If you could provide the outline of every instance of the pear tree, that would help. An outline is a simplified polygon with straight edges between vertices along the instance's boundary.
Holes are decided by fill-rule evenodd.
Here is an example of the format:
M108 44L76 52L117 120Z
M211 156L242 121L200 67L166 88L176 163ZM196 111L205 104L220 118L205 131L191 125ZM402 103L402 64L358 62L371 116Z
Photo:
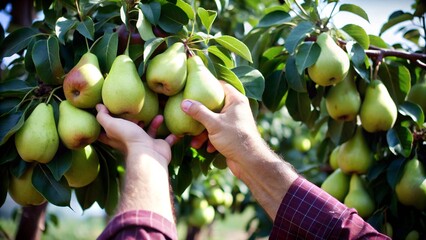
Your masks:
M43 222L47 203L70 208L71 194L75 194L82 210L88 209L96 203L109 215L113 214L118 200L121 177L125 172L121 153L96 140L99 133L99 126L95 120L95 105L102 101L117 117L139 121L147 128L155 115L162 114L166 118L157 135L162 138L171 132L183 137L174 147L169 176L174 192L178 222L188 226L187 239L195 239L202 229L209 228L231 213L240 213L256 208L246 227L255 226L255 230L247 234L251 238L266 237L271 229L271 222L251 196L247 188L227 171L226 159L219 153L209 153L205 146L197 150L190 147L190 139L204 130L204 126L185 117L179 106L183 97L197 99L214 111L221 112L224 95L218 79L226 81L248 97L260 133L272 148L295 166L299 173L360 213L362 217L378 230L399 239L414 235L421 239L426 231L425 203L426 195L426 126L424 121L426 96L425 3L419 0L411 0L411 12L395 9L377 35L369 34L355 22L345 22L341 28L334 24L337 14L351 14L368 23L374 20L355 2L299 0L234 1L169 0L101 1L7 1L0 8L11 5L11 23L8 28L0 26L0 138L0 207L8 194L32 214L31 223ZM23 218L15 236L26 240L40 234L37 224L27 224ZM411 46L404 42L390 45L381 37L396 26ZM41 14L42 19L33 20L33 14L22 14L24 8Z

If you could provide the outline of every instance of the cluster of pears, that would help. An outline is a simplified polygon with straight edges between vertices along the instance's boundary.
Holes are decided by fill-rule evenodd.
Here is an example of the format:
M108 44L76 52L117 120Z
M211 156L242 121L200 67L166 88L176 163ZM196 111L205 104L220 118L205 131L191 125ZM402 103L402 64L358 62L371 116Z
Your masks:
M356 209L361 217L365 218L371 215L375 209L375 205L374 201L369 193L363 176L369 169L373 163L373 158L372 153L368 146L364 137L362 127L358 126L353 136L347 141L333 149L330 155L330 166L334 169L333 173L328 176L322 184L321 188L334 197L345 204L345 205Z

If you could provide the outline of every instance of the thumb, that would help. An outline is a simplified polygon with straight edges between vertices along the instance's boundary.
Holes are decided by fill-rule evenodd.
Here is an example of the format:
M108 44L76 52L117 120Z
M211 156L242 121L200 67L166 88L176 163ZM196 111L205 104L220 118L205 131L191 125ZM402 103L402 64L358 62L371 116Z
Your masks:
M216 113L213 112L199 102L192 100L186 99L182 101L181 106L182 110L187 114L202 124L208 129L210 128L211 124L213 124L216 118Z

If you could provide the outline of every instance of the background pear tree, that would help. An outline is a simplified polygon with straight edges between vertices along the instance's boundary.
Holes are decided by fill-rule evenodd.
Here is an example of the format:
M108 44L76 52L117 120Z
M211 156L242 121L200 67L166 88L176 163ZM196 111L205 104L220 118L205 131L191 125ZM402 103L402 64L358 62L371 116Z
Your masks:
M9 29L0 28L0 54L2 61L0 76L0 206L10 194L25 212L33 213L31 222L43 221L47 203L64 207L70 207L71 194L75 194L82 210L88 210L95 202L109 215L113 214L119 195L120 178L125 172L120 153L95 140L99 132L97 124L90 119L97 113L93 107L98 101L108 102L124 118L136 118L147 125L155 114L173 115L176 107L169 105L166 109L168 98L178 102L182 95L198 97L197 89L217 89L204 84L192 83L191 92L164 92L170 81L157 70L167 65L163 59L178 57L177 50L189 59L199 58L204 68L193 72L194 79L207 70L214 78L226 81L248 97L261 134L273 149L294 165L300 173L347 205L357 209L361 216L378 230L398 239L404 239L408 234L424 236L426 229L426 127L424 122L426 97L425 4L420 0L411 1L411 12L396 10L382 27L379 35L369 35L356 22L348 22L338 29L333 22L337 14L345 12L370 22L368 14L354 2L295 0L285 1L186 1L182 0L100 1L26 1L2 1L0 7L12 6ZM191 136L187 134L174 148L170 171L178 222L187 226L187 239L200 238L201 230L212 227L232 213L243 213L254 207L253 217L247 221L247 238L266 237L271 229L272 223L252 198L247 188L230 174L222 155L188 147ZM20 152L22 148L30 156L37 155L37 148L30 148L19 141L19 132L30 122L39 127L44 120L40 117L31 117L37 107L44 104L53 110L49 127L57 128L59 143L54 155L45 161L27 160ZM108 81L109 88L145 89L130 95L129 104L102 94L102 85ZM390 46L380 36L396 26L410 44L401 43ZM22 218L15 236L41 236L37 224L30 225ZM88 124L77 142L64 141L77 133L69 125ZM117 59L128 68L126 80L119 79L121 66L110 73ZM179 125L169 127L165 124L158 133L161 138ZM183 70L177 63L166 67L180 75ZM80 81L89 83L96 87L78 88ZM35 12L42 13L43 18L34 19ZM136 105L134 110L123 109L131 105ZM198 127L181 130L188 133ZM328 6L332 12L321 11ZM153 85L165 89L156 91ZM77 158L80 166L73 166Z

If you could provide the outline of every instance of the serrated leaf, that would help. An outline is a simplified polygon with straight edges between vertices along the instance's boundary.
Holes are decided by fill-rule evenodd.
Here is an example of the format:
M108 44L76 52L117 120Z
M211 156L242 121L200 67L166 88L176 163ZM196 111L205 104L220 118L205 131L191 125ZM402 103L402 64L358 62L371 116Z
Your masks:
M32 58L36 69L37 74L44 83L51 85L58 85L62 84L63 80L64 72L61 62L59 52L59 44L58 40L55 36L51 36L46 40L40 40L36 42L33 48L32 54Z
M94 53L98 58L99 63L101 71L104 72L109 72L113 62L115 59L117 55L118 43L118 34L115 32L112 33L106 32L96 44L92 46L92 53Z
M228 83L235 87L237 90L244 94L245 94L245 91L243 86L241 82L235 73L231 70L223 65L216 63L213 64L216 72L217 78L217 79L226 81Z
M302 40L306 38L307 34L312 33L310 32L314 31L314 27L313 23L307 21L299 23L294 29L292 29L285 41L284 45L290 55L293 54L299 44Z
M253 62L250 51L246 45L242 42L234 37L226 35L222 35L224 36L215 37L214 40L222 46L238 55L251 63Z
M285 77L290 88L298 92L305 92L307 91L306 84L306 80L299 73L296 64L296 60L294 56L290 56L287 60L285 68Z
M283 24L288 23L292 20L291 16L287 12L280 10L277 10L270 12L263 17L262 18L259 22L256 27L259 28L264 28Z
M352 13L357 15L364 19L368 22L369 22L369 19L367 13L360 7L356 5L352 4L342 4L339 9L339 11L344 11Z
M10 33L6 38L2 41L0 51L0 58L9 57L18 52L26 48L33 38L34 37L40 33L35 29L27 27L23 27Z
M321 51L321 49L317 43L313 42L305 42L300 45L296 54L296 65L299 75L303 73L305 69L311 66L315 63L319 56Z
M408 116L420 126L422 126L424 122L425 118L424 114L425 114L422 110L420 106L414 103L409 102L405 101L407 102L404 102L398 106L399 113L405 116Z
M60 181L56 181L49 170L46 165L39 164L34 168L32 178L32 182L35 188L51 203L57 206L70 206L71 194L71 190L68 186L64 176Z
M262 101L262 97L265 87L265 80L261 72L256 69L249 66L240 66L233 69L232 70L236 75L243 85L245 90L245 95L249 98L254 99L260 101Z
M344 31L350 36L365 49L368 49L370 44L368 35L367 34L363 28L355 24L348 24L342 27L343 32Z
M56 22L55 29L55 33L58 38L58 39L61 44L65 44L65 39L66 35L70 30L74 28L75 25L77 25L78 21L65 18L66 17L60 17Z
M138 12L138 19L136 25L138 31L141 37L144 41L147 41L151 39L156 37L153 32L151 23L145 18L143 13L141 9L139 9Z
M93 20L89 17L86 17L83 22L79 22L77 25L76 30L87 39L94 40L94 24Z
M201 7L200 6L197 10L198 16L200 19L202 24L206 29L208 34L209 34L213 23L215 21L217 14L217 12L212 10L207 10Z
M382 27L379 34L380 35L387 30L396 25L402 22L406 21L410 21L413 19L413 15L409 13L402 13L401 11L401 14L392 14L390 18L388 20ZM398 16L395 16L396 15Z

